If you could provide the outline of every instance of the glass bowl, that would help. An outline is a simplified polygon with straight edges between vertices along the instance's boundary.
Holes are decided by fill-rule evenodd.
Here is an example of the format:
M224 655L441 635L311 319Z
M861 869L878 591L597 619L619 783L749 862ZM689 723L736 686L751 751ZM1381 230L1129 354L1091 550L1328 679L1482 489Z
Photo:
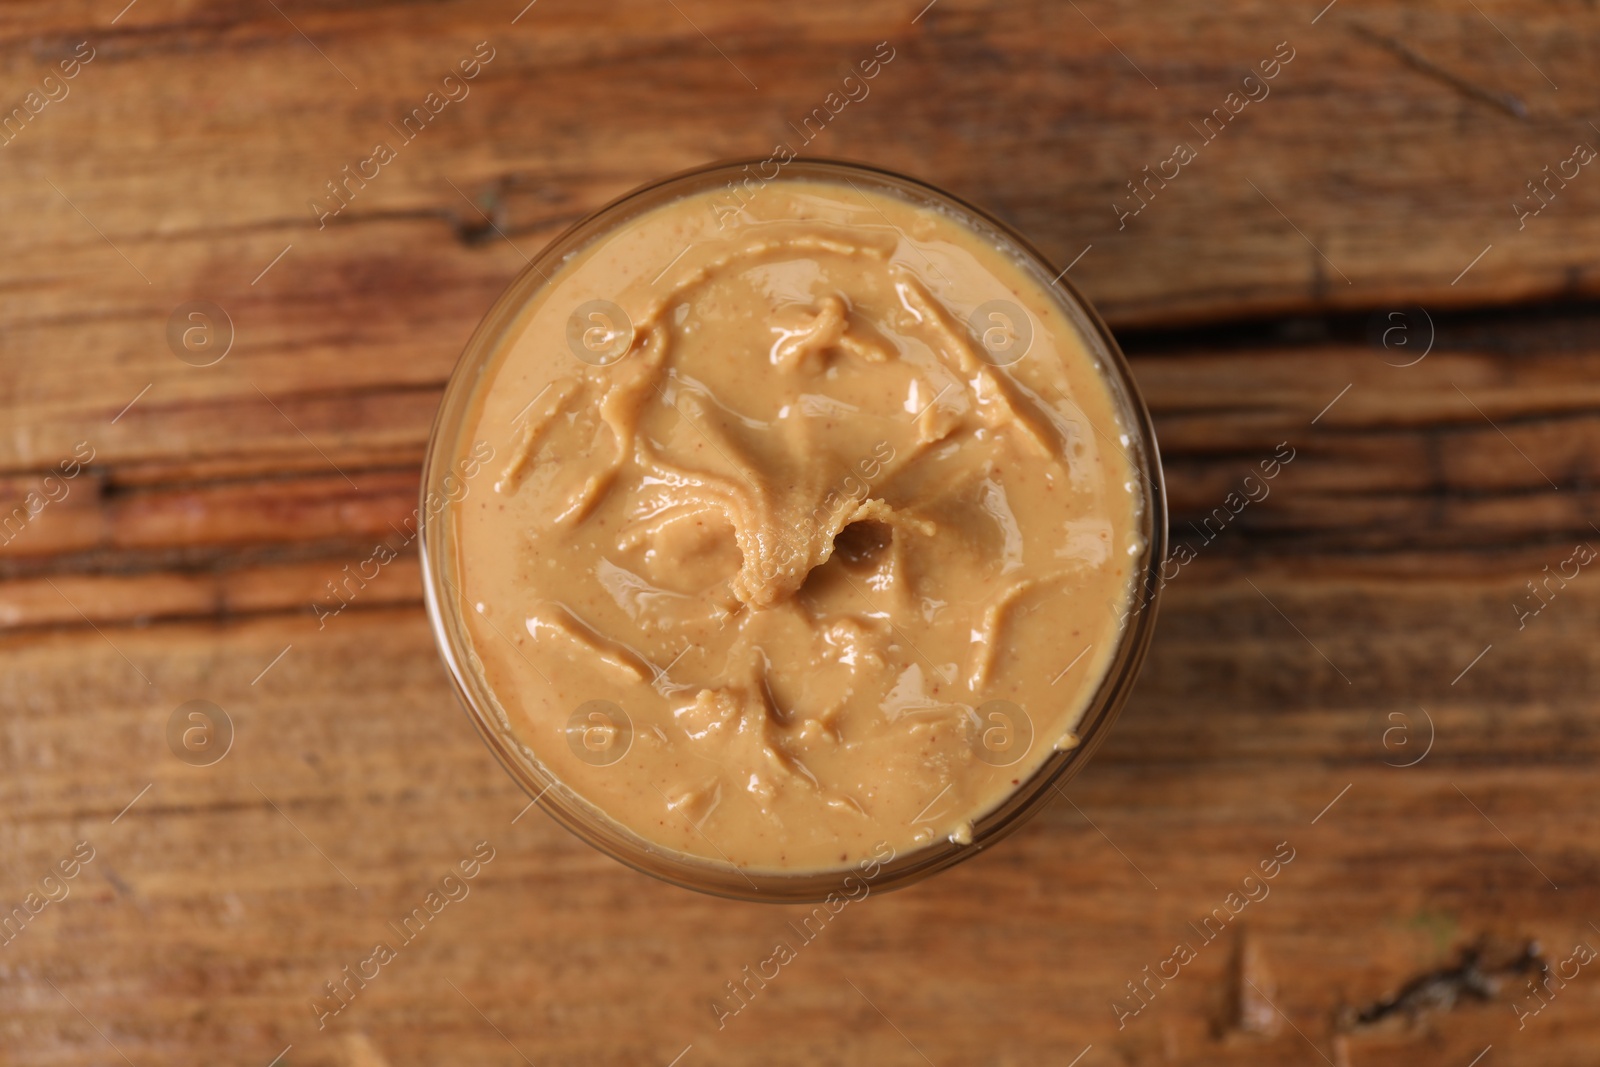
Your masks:
M1152 636L1166 550L1166 504L1157 445L1148 413L1118 344L1087 300L1026 239L989 214L931 185L880 168L839 161L806 158L783 164L780 178L847 181L952 214L989 235L1055 293L1119 406L1125 441L1115 443L1140 475L1139 550L1132 562L1130 604L1105 674L1075 727L1078 745L1052 754L998 805L974 822L969 844L940 839L919 848L834 870L785 873L753 871L664 848L623 827L560 780L515 736L508 717L479 671L456 583L453 511L465 491L457 457L478 386L523 307L568 257L598 237L659 205L743 178L749 168L769 166L773 161L739 160L710 164L649 183L611 202L556 237L510 284L473 333L445 389L424 459L419 526L425 598L437 645L468 716L505 769L548 814L581 839L635 869L683 887L730 898L766 902L812 902L905 886L971 857L1015 831L1049 801L1054 791L1085 765L1107 734L1131 691Z

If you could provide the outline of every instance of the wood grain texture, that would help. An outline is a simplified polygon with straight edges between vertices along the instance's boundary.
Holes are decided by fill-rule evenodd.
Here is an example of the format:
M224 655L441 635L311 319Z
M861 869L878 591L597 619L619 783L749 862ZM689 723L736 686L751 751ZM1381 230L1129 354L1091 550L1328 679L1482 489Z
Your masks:
M0 535L0 920L83 840L95 856L0 952L0 1064L489 1064L1206 1064L1458 1065L1589 1064L1600 1035L1600 977L1588 966L1538 1004L1512 964L1531 940L1553 966L1599 936L1595 691L1600 578L1527 588L1600 536L1600 312L1595 308L1600 182L1586 167L1519 231L1511 202L1591 131L1600 15L1583 3L1265 5L885 3L755 7L711 0L502 3L22 2L0 9L0 109L9 109L85 39L96 57L0 151L0 521L85 441L95 458L34 516ZM1167 584L1155 646L1129 710L1091 767L1015 839L925 884L852 904L720 1030L712 1006L806 911L714 901L652 882L589 850L528 805L459 713L433 649L407 526L433 407L466 334L528 256L569 222L640 182L720 156L765 155L882 40L896 56L807 149L906 169L1000 212L1071 269L1125 338L1163 443L1175 541L1194 554ZM483 40L496 50L480 77L321 231L306 205ZM495 859L323 1029L311 1004L483 840ZM1296 57L1125 229L1110 205L1284 41ZM189 699L214 701L235 724L234 748L214 767L187 767L167 749L168 718ZM221 304L233 322L233 348L213 367L180 363L164 336L174 307L193 298ZM1296 857L1214 942L1193 929L1284 841ZM1197 955L1120 1026L1114 1006L1182 941ZM330 586L382 542L402 551L335 616ZM1295 455L1247 506L1226 503L1282 444ZM1422 979L1397 1011L1369 1026L1354 1021Z
M1522 230L1511 204L1585 138L1600 142L1583 109L1600 70L1600 17L1584 4L1388 7L1343 2L1323 15L1259 3L1150 9L1038 4L985 6L941 0L913 24L904 4L827 1L796 14L760 7L630 0L606 9L542 0L512 25L511 3L236 5L142 0L113 25L98 4L13 3L0 18L9 93L17 101L82 40L97 57L5 147L0 189L13 207L0 281L7 359L1 380L15 426L0 442L0 468L48 466L85 436L122 462L172 454L282 459L305 451L297 426L340 464L361 457L349 427L359 417L366 447L415 451L427 408L471 325L527 254L591 208L645 180L719 156L766 156L776 143L903 168L993 208L1065 264L1089 248L1072 275L1117 325L1409 303L1496 303L1597 292L1588 252L1600 238L1600 186L1583 167ZM322 229L307 204L364 157L482 40L495 52L463 101L449 105ZM1122 228L1112 202L1174 150L1284 40L1295 59ZM169 314L185 299L209 299L228 310L237 335L228 360L202 371L172 360L163 339ZM882 40L896 58L807 145L794 130ZM1464 84L1518 100L1510 112L1463 88ZM105 424L148 385L151 391L115 425Z

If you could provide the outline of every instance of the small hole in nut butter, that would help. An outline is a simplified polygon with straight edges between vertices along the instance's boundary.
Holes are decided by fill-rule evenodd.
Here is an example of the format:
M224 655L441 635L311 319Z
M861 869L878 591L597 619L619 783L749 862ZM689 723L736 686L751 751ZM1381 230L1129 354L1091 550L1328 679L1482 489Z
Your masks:
M892 527L885 523L872 520L863 520L847 524L834 539L834 555L853 569L870 568L878 562L889 549L893 534Z
M456 577L474 664L522 746L597 811L658 847L753 871L840 870L891 848L902 854L939 841L971 842L975 827L1056 752L1076 746L1079 721L1113 660L1130 601L1144 503L1123 409L1052 281L982 221L871 185L782 177L734 200L726 190L701 191L627 214L561 261L519 311L482 373L457 449L462 459L492 445L486 473L453 499Z

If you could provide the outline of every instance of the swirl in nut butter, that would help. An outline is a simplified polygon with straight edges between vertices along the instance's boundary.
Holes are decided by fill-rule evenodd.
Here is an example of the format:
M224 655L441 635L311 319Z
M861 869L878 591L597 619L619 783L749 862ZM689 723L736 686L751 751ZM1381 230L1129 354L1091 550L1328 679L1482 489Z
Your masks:
M999 236L960 214L827 180L775 180L731 215L702 192L640 212L599 234L559 265L519 312L479 382L461 441L492 441L496 463L455 509L456 589L480 673L522 750L600 812L656 846L754 871L793 872L846 868L886 842L902 854L944 837L960 842L1056 749L1067 747L1114 654L1131 598L1144 495L1126 451L1125 415L1060 295Z

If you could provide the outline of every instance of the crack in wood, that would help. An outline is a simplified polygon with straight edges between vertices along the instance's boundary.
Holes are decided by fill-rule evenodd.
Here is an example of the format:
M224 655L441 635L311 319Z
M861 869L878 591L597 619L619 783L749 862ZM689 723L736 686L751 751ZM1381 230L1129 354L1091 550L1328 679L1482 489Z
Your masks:
M1527 121L1529 117L1528 107L1519 97L1509 92L1499 92L1482 87L1432 62L1397 39L1376 32L1358 23L1352 23L1351 29L1352 34L1388 51L1417 72L1450 88L1467 99L1486 104L1521 121Z
M1347 1031L1359 1031L1373 1028L1393 1018L1403 1018L1413 1024L1430 1015L1449 1013L1465 999L1488 1003L1495 999L1506 977L1534 972L1543 973L1548 967L1537 941L1529 940L1523 944L1519 953L1492 963L1495 954L1484 940L1463 950L1458 964L1424 973L1408 981L1396 993L1357 1010L1346 1009L1340 1016L1340 1029Z

